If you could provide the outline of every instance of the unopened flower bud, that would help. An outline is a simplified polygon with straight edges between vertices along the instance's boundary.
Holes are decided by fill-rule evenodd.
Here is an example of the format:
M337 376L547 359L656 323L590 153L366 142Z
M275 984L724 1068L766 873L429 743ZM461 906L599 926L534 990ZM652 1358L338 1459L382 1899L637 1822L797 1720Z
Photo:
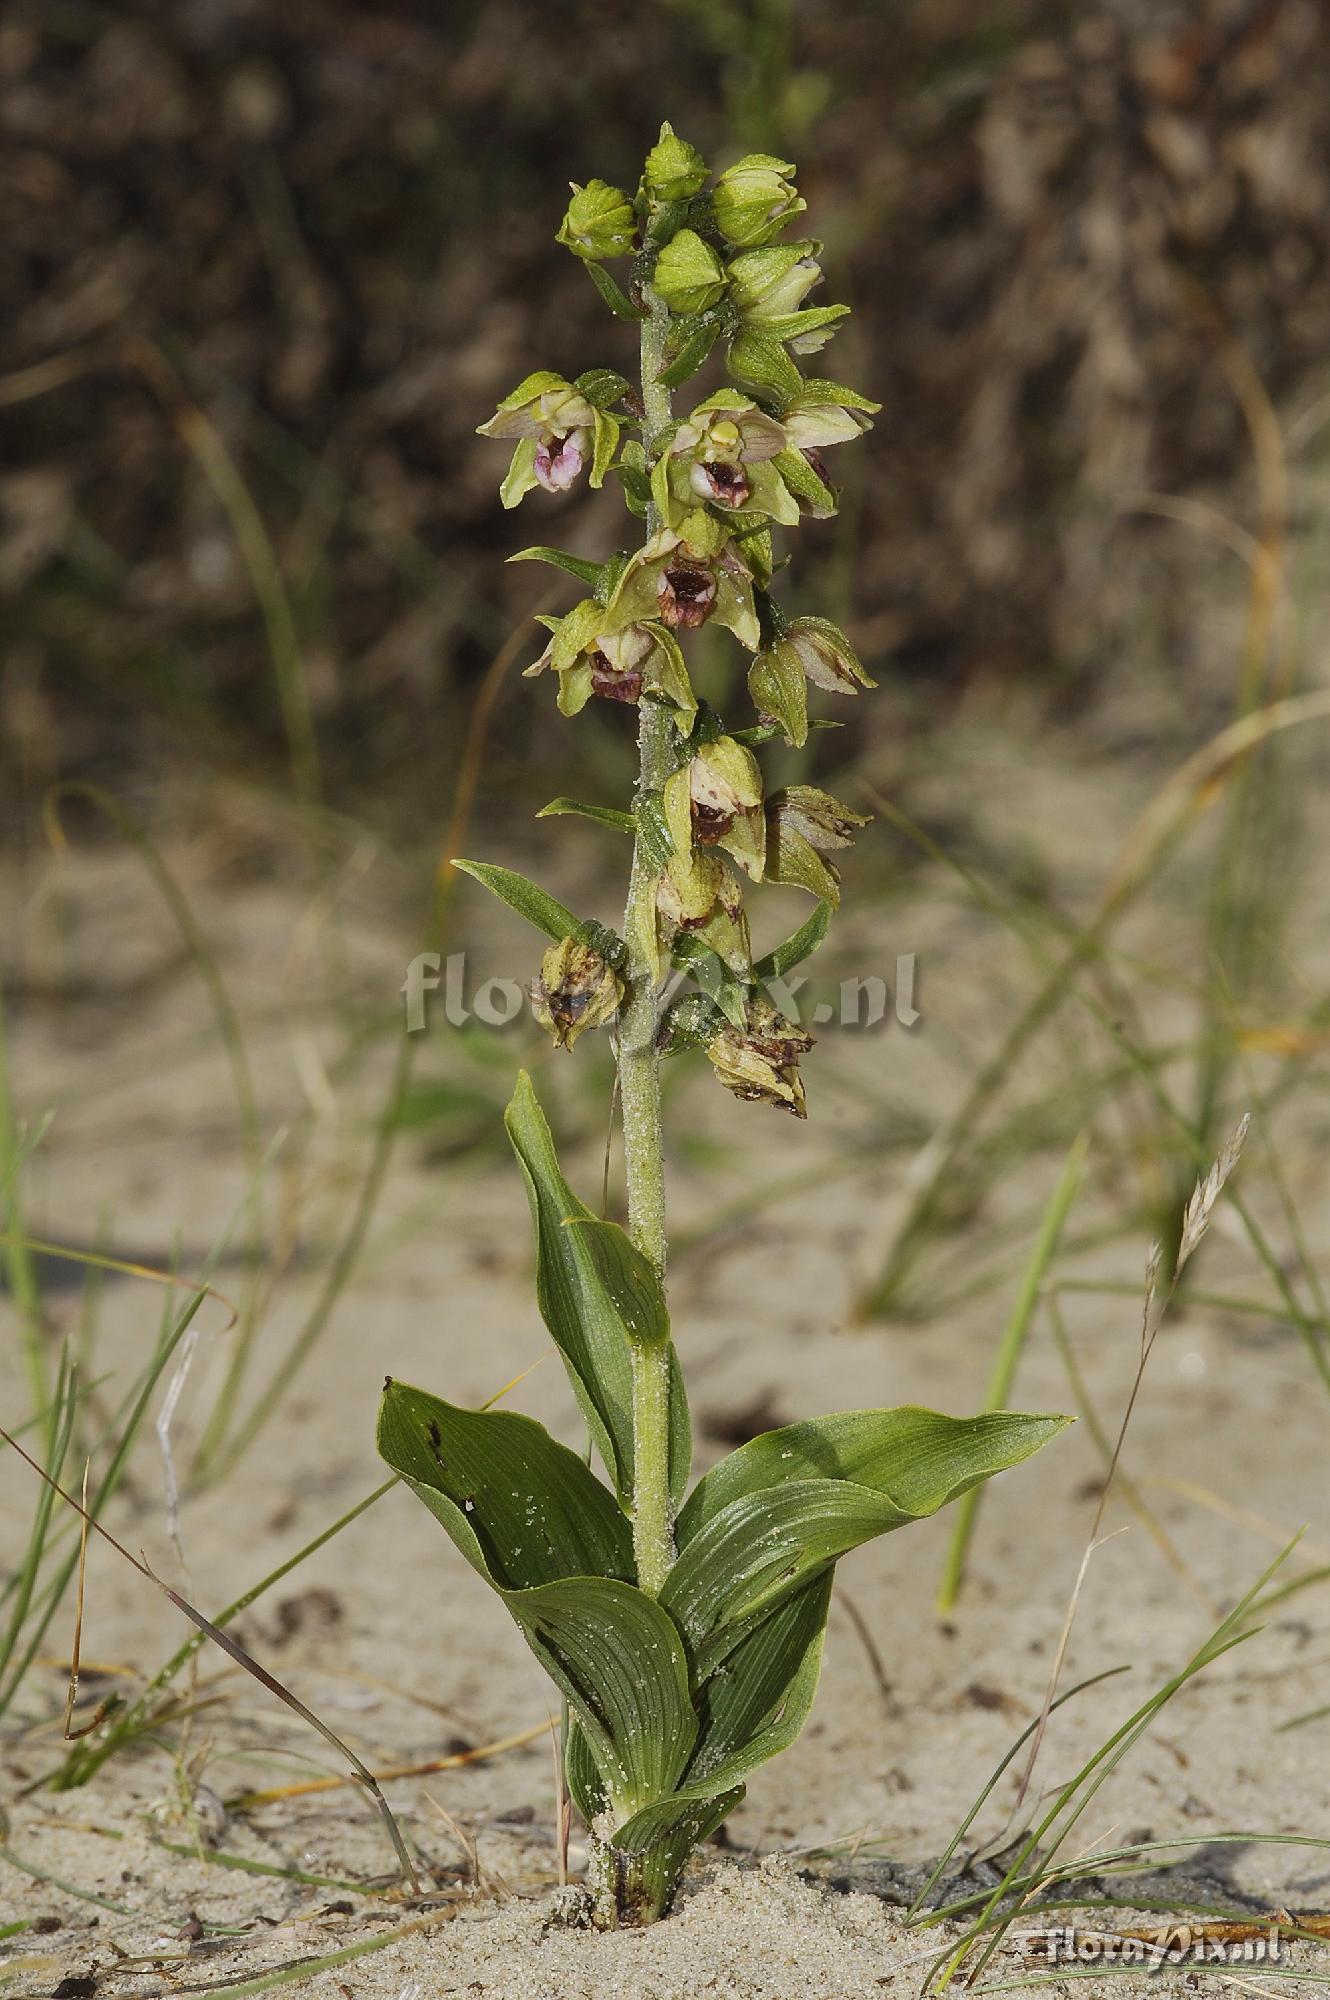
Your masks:
M636 218L630 198L621 190L594 178L584 188L573 183L573 196L555 239L585 261L597 261L628 254L636 247Z
M707 1053L721 1083L744 1101L766 1102L783 1109L802 1119L807 1116L804 1090L797 1059L814 1045L814 1038L781 1015L764 995L749 1003L746 1027L742 1032L727 1021L708 1046Z
M793 217L804 211L806 205L787 176L794 174L794 165L767 155L751 154L742 159L720 176L713 192L713 209L716 225L729 242L743 249L768 244Z
M569 936L551 947L543 957L539 979L531 987L532 1012L539 1023L552 1032L556 1046L571 1049L582 1032L602 1026L615 1015L623 998L624 984L615 970L598 952L577 937Z
M644 182L648 192L655 201L662 203L685 199L700 190L706 180L708 171L706 163L696 148L675 135L670 123L662 124L659 140L647 155L644 170Z
M680 229L660 252L651 281L653 292L676 314L693 314L703 312L720 298L726 287L726 273L715 250L692 229Z
M798 311L807 292L821 279L822 273L813 253L818 246L810 242L745 250L731 260L727 269L733 301L745 319L757 321L776 318Z

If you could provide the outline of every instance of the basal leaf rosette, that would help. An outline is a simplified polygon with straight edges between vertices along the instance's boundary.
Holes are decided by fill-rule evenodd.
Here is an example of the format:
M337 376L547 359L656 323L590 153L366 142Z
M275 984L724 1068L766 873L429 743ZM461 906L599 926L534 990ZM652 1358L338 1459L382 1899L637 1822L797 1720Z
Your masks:
M508 1123L533 1203L539 1298L614 1484L610 1485L534 1420L508 1411L470 1410L389 1379L377 1423L379 1450L505 1605L570 1707L565 1765L571 1796L588 1824L600 1920L644 1924L665 1912L691 1849L741 1800L747 1775L798 1736L815 1696L834 1563L860 1544L919 1519L1040 1447L1066 1419L1001 1413L963 1421L920 1409L853 1412L789 1426L754 1440L707 1472L677 1512L677 1556L656 1598L636 1583L631 1525L634 1450L631 1353L670 1342L669 1314L657 1275L620 1228L591 1214L564 1182L534 1091L521 1078ZM686 1438L672 1466L687 1476Z

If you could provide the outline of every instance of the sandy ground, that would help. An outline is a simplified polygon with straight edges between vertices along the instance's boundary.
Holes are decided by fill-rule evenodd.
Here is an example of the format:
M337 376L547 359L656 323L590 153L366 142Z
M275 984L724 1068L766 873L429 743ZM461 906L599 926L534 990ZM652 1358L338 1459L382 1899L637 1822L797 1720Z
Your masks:
M560 1915L549 1740L385 1787L432 1871L430 1911L392 1900L392 1853L368 1804L341 1788L235 1807L238 1795L336 1772L326 1747L216 1655L199 1661L199 1712L71 1793L29 1787L56 1764L71 1618L60 1615L1 1747L7 1804L0 1921L43 1920L0 1948L0 1991L34 1997L89 1977L105 1995L208 1994L304 1959L347 1952L307 1990L408 2000L448 1994L766 1999L917 1992L939 1936L901 1928L902 1885L941 1848L1012 1739L1038 1712L1103 1469L1085 1423L987 1493L965 1596L945 1622L933 1609L947 1519L890 1538L843 1563L817 1710L795 1749L757 1774L727 1830L731 1850L695 1870L677 1918L649 1935L600 1939ZM832 969L888 969L896 951L920 953L920 1024L825 1037L807 1065L813 1116L806 1128L733 1102L696 1074L676 1099L674 1312L704 1464L743 1426L844 1407L919 1401L960 1413L976 1406L1061 1142L1016 1158L926 1280L960 1296L942 1312L860 1328L850 1310L901 1205L915 1149L1031 990L1021 951L955 900L933 897L853 913ZM516 1173L497 1147L452 1157L438 1130L404 1139L361 1265L309 1367L233 1478L185 1501L182 1570L165 1529L163 1464L149 1436L109 1519L121 1537L210 1611L232 1599L378 1483L371 1424L384 1373L480 1402L547 1352L530 1287L527 1211ZM25 1109L60 1108L29 1181L32 1229L76 1243L109 1228L123 1255L197 1265L244 1188L227 1064L196 978L173 960L172 929L135 867L107 848L7 878L10 983L29 985L12 1056ZM1125 1457L1171 1548L1115 1502L1082 1599L1063 1684L1120 1664L1131 1671L1086 1692L1053 1719L1037 1783L1058 1784L1187 1657L1293 1532L1307 1526L1293 1569L1330 1563L1325 1407L1297 1338L1270 1319L1189 1304L1161 1334ZM504 1615L411 1496L393 1492L238 1621L243 1639L376 1768L415 1764L540 1727L551 1697ZM1196 1840L1187 1869L1232 1909L1330 1911L1330 1847L1203 1843L1223 1831L1330 1838L1323 1724L1281 1727L1329 1700L1330 1598L1310 1588L1177 1700L1084 1814L1069 1853L1145 1838ZM382 1069L343 1087L315 977L325 940L306 898L238 872L210 834L171 848L247 1027L266 1133L295 1121L292 1158L269 1177L264 1228L277 1241L294 1217L301 1246L263 1316L255 1388L301 1323L346 1215ZM1037 779L1042 824L1059 829L1057 883L1071 908L1091 893L1144 791L1119 764L1051 743L995 749L972 775L973 799L1016 826ZM103 1547L90 1560L84 1659L114 1675L152 1672L184 1635L177 1612ZM518 1061L535 1061L577 1183L597 1185L596 1085L519 1026L489 1038L465 1078L499 1104ZM391 1010L412 936L388 864L374 861L347 892L349 978L372 1005ZM1139 1313L1129 1297L1069 1296L1067 1318L1092 1400L1114 1428L1135 1368ZM1116 1226L1133 1189L1120 1166L1083 1195L1064 1273L1135 1283L1147 1243ZM97 1370L139 1363L160 1323L156 1290L116 1279L101 1300ZM1283 1158L1305 1216L1325 1212L1324 1114L1312 1100L1288 1112ZM1207 1290L1268 1295L1245 1242L1222 1213L1203 1258ZM530 973L531 950L473 894L461 914L483 970ZM1018 1407L1074 1408L1056 1348L1041 1325L1020 1370ZM176 1431L181 1454L216 1392L228 1337L202 1337ZM546 1361L511 1397L576 1442L575 1408L557 1366ZM1045 1041L1008 1101L1056 1086L1068 1038ZM0 1464L6 1535L24 1533L31 1476ZM1186 956L1158 911L1136 926L1134 948ZM599 850L576 841L561 891L586 888ZM1248 1192L1283 1243L1259 1160L1247 1161ZM995 1838L1015 1799L1010 1773L979 1824ZM52 1291L54 1326L77 1327L78 1292ZM454 1059L440 1023L422 1067L442 1075ZM4 1407L24 1409L8 1339ZM734 1204L780 1180L786 1189L745 1215ZM1026 1977L1023 1958L1005 1953L987 1977ZM848 1147L875 1145L852 1176L836 1170ZM1192 1972L1159 1974L1158 1991L1188 1990ZM391 1946L356 1957L356 1949L414 1922ZM1182 1002L1154 1002L1164 1036ZM86 1678L88 1700L124 1681Z

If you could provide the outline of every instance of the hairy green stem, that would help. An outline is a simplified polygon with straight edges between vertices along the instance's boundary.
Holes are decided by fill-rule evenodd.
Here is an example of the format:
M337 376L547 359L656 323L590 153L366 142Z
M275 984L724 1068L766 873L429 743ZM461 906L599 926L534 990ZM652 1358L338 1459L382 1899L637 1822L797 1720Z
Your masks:
M629 1233L637 1247L663 1277L666 1260L664 1167L655 978L631 915L651 893L652 869L639 841L634 848L626 935L629 940L625 1001L619 1018L618 1079L623 1126ZM669 1402L670 1350L667 1343L648 1348L634 1343L632 1356L635 1452L633 1526L635 1560L640 1587L653 1597L659 1593L674 1557L669 1480ZM649 316L641 325L641 382L648 456L654 456L655 439L670 419L670 391L655 380L662 368L668 310L651 296ZM639 710L640 791L659 789L668 773L669 719L664 708L644 700ZM654 534L660 525L653 508L648 513L648 534Z

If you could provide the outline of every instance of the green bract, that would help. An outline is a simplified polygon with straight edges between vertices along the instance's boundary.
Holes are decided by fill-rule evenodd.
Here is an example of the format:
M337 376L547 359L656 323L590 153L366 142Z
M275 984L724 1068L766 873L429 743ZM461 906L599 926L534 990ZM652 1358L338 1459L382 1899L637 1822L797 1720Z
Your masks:
M788 177L795 172L794 165L768 155L754 154L746 156L719 176L713 194L713 212L717 228L733 246L748 248L769 243L792 218L807 208Z
M520 1077L506 1123L531 1205L539 1310L567 1371L600 1471L529 1419L504 1411L469 1411L390 1379L379 1416L379 1448L503 1602L568 1705L562 1759L570 1795L589 1828L594 1919L603 1926L650 1922L666 1911L688 1854L741 1800L747 1775L799 1735L816 1690L835 1563L858 1545L924 1517L1042 1446L1066 1419L1001 1413L965 1420L918 1409L860 1411L792 1425L745 1444L688 1490L692 1435L666 1297L661 1063L703 1052L717 1081L738 1101L808 1115L801 1061L814 1045L779 983L821 945L841 892L835 861L868 818L828 792L798 782L769 791L754 747L779 734L800 747L810 731L809 691L853 694L874 685L844 632L815 613L788 614L773 596L780 531L836 511L821 453L865 432L878 406L851 388L801 375L795 357L821 347L846 309L805 304L821 274L816 243L773 240L803 208L786 161L750 154L706 189L706 163L666 125L645 163L636 202L599 180L575 190L559 236L584 261L614 318L641 323L638 382L606 367L526 377L481 430L516 446L501 498L512 506L536 485L561 494L586 470L593 487L614 471L630 515L645 525L634 546L600 559L541 543L509 558L550 564L580 592L562 615L541 614L549 639L528 675L552 674L565 718L598 699L635 712L640 769L632 800L603 805L556 798L546 815L577 814L633 845L622 934L570 908L514 869L456 862L548 941L532 986L533 1012L564 1051L603 1028L614 1038L628 1225L600 1218L569 1188L530 1081ZM755 721L731 726L694 693L685 647L705 624L725 628L747 653ZM774 950L754 960L745 892L761 883L798 887L816 899L811 915ZM676 419L671 397L714 350L724 353L730 382ZM598 260L635 253L626 292Z

